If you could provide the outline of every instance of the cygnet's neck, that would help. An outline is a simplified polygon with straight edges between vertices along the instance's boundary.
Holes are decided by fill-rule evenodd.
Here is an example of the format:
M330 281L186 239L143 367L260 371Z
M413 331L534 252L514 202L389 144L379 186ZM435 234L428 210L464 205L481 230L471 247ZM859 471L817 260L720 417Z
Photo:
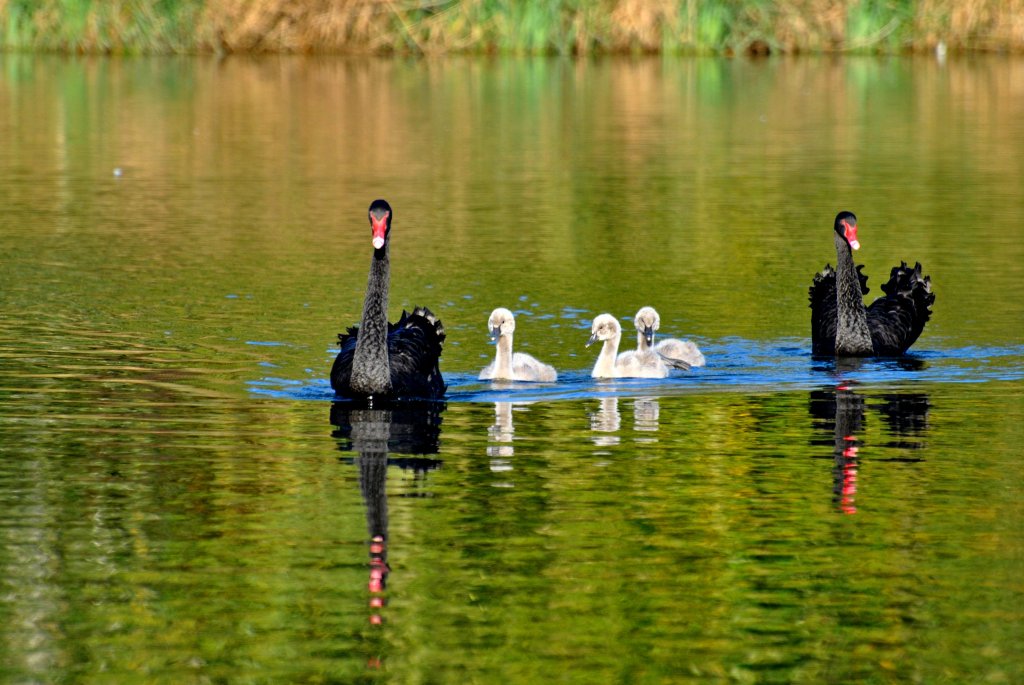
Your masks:
M642 330L637 330L637 349L642 352L649 350L650 348L647 343L647 339Z
M510 332L509 334L500 335L496 344L495 371L495 377L501 379L511 379L513 373L512 356L512 340L513 336Z
M615 365L617 353L621 337L621 333L617 333L611 338L604 340L601 352L595 365L592 376L597 377L612 377L616 376Z

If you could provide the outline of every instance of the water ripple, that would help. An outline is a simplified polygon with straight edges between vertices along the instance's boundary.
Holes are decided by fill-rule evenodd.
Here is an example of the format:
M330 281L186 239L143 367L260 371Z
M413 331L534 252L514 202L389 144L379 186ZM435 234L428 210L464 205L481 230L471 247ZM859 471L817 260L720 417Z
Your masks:
M598 380L589 376L589 368L560 372L559 383L481 382L475 372L446 372L449 402L525 401L529 402L609 397L664 396L712 392L751 392L806 389L840 381L889 386L911 383L973 383L1024 380L1024 346L987 347L974 345L957 349L926 350L900 358L831 360L811 357L805 339L787 339L765 342L730 338L704 346L709 365L686 372L678 372L665 379L624 379ZM249 390L256 395L283 399L310 400L333 400L334 394L327 379L299 380L274 377L264 377L249 383Z

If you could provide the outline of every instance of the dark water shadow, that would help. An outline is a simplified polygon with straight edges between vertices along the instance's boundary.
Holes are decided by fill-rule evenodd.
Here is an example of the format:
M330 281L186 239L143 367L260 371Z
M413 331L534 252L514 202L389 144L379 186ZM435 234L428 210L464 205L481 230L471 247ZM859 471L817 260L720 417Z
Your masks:
M435 454L439 451L442 415L447 408L446 402L398 403L385 408L367 408L348 402L333 402L330 411L330 422L333 427L332 436L339 441L338 448L343 451L353 451L361 454L387 454L420 455ZM413 465L422 460L397 458L394 465Z
M924 461L924 458L910 457L873 458L872 447L911 450L921 449L925 446L924 437L928 430L931 404L927 392L889 392L867 397L856 392L852 383L842 382L836 386L812 391L809 398L809 409L818 437L812 439L812 444L831 446L833 463L832 498L838 512L855 515L859 466L866 457L877 463L892 462L915 463ZM889 440L875 445L868 444L863 438L871 412L876 412L884 422Z
M387 474L388 468L394 466L406 471L412 471L416 480L420 480L427 472L441 467L443 461L427 456L439 452L442 418L446 405L442 402L411 403L387 408L365 408L346 402L334 402L330 409L331 436L338 441L338 449L344 452L357 452L357 457L339 457L342 464L358 466L359 484L366 511L369 554L369 575L367 587L369 595L370 625L383 625L387 584L391 569L388 559L389 552ZM368 657L368 668L376 670L384 667L379 652Z
M811 368L813 372L834 375L847 375L857 372L874 370L894 372L921 372L927 370L930 365L928 359L918 356L909 354L901 357L846 357L842 358L811 356L812 363Z

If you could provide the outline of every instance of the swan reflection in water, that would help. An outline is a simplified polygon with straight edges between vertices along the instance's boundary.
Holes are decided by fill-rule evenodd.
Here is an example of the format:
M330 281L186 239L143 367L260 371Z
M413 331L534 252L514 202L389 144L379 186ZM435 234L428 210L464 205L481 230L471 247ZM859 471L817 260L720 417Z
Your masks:
M331 406L330 421L334 429L332 436L338 440L338 448L345 452L354 451L359 455L354 458L341 458L342 462L358 466L360 487L366 510L369 546L369 564L370 622L377 625L383 622L384 595L390 570L388 559L388 508L386 485L388 466L396 466L404 471L411 470L416 480L421 480L426 473L441 466L441 460L423 456L391 456L396 455L425 455L438 453L441 428L441 414L447 406L443 403L435 402L397 406L385 409L374 409L359 407L346 402L335 402Z
M638 432L649 433L653 433L659 431L660 406L657 398L649 397L641 397L635 399L633 404L634 410L634 430ZM656 438L652 436L642 438L636 437L637 442L656 442Z
M622 421L618 397L611 396L601 398L597 409L589 414L591 430L595 433L591 438L596 446L603 447L621 444L620 433ZM639 397L632 400L633 412L633 430L639 433L656 433L659 429L660 407L657 397ZM635 442L656 442L657 438L651 435L635 436Z
M495 417L494 422L488 429L488 443L486 449L486 453L489 458L489 468L493 473L510 472L514 468L511 459L514 455L514 447L512 443L514 438L513 402L503 401L496 401L494 407Z
M600 398L598 409L590 414L590 422L591 430L595 432L592 440L596 446L603 447L618 445L621 440L618 434L621 424L621 417L618 406L618 397L613 396Z
M809 410L816 427L824 433L830 433L829 437L812 440L814 444L830 445L833 450L833 501L839 512L846 514L857 514L856 500L860 460L864 458L867 446L861 437L866 429L869 408L877 411L883 419L893 440L876 446L911 450L924 448L923 436L928 427L929 399L926 393L892 392L866 398L853 390L852 383L842 382L836 386L810 392ZM874 463L895 462L920 462L922 458L900 458L872 459Z

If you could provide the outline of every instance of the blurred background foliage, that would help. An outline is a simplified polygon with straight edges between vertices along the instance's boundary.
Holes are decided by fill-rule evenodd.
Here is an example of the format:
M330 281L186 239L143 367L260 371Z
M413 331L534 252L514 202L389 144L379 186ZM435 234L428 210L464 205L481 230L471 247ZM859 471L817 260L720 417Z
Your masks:
M7 50L143 54L166 53L296 52L569 54L618 53L754 54L815 52L1010 51L1024 51L1024 0L227 0L0 0L0 48Z

